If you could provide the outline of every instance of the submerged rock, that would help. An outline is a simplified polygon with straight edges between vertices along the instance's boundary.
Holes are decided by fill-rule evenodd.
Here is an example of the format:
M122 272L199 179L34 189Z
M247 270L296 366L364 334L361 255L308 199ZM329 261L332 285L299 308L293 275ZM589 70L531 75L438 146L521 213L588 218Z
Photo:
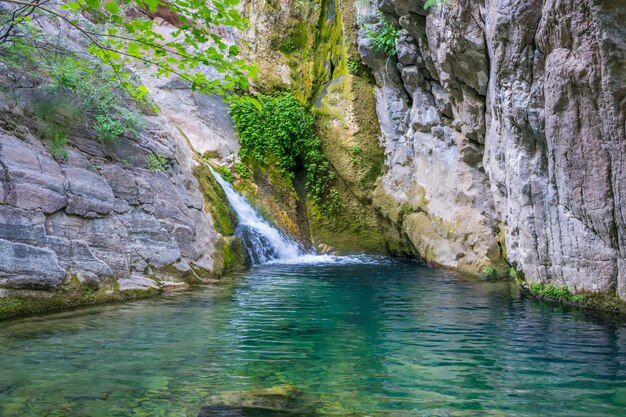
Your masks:
M198 417L313 417L313 414L303 414L295 412L270 410L256 407L241 407L221 405L217 405L215 406L208 406L203 408L198 415Z
M266 389L243 391L230 391L214 396L209 399L210 404L201 410L199 417L224 416L246 416L269 417L278 416L293 417L311 417L315 415L313 406L315 402L294 386L286 384Z

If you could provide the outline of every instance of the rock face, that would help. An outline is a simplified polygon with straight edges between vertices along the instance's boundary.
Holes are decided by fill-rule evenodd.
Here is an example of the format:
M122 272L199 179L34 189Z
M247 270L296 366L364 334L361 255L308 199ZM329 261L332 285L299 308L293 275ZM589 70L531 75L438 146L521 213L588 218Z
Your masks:
M21 290L56 290L74 280L97 287L103 282L115 282L119 291L157 288L190 275L197 279L210 278L221 272L220 235L214 230L210 216L205 211L205 199L192 172L192 152L181 134L173 129L162 116L144 116L148 127L137 137L122 138L116 142L107 144L77 132L70 135L66 158L54 158L45 143L32 128L26 115L28 104L37 99L37 88L28 93L12 92L18 95L16 100L7 93L0 97L0 272L0 288L15 290L12 294L19 295ZM168 162L165 171L151 171L145 168L146 158L153 153L164 156Z
M500 255L527 280L566 285L573 291L604 292L626 298L624 199L626 191L625 155L626 81L623 76L626 60L626 35L622 23L626 16L626 4L617 0L592 1L534 0L453 1L424 10L423 1L381 0L358 8L366 27L375 28L383 18L400 28L396 42L397 56L387 57L371 47L368 29L359 32L359 51L365 64L372 69L378 84L376 96L388 171L378 182L376 205L400 227L417 253L433 262L474 272L488 264L501 265Z

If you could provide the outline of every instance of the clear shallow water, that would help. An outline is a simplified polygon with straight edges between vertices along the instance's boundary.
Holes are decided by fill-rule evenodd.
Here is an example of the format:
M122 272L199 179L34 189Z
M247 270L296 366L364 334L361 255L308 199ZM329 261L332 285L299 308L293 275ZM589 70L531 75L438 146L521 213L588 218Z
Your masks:
M212 394L269 388L289 383L302 391L320 416L626 416L626 326L619 322L522 298L511 283L487 283L464 279L411 262L361 258L355 264L329 257L324 263L266 265L233 279L232 283L160 299L86 309L30 319L0 323L0 416L196 416Z

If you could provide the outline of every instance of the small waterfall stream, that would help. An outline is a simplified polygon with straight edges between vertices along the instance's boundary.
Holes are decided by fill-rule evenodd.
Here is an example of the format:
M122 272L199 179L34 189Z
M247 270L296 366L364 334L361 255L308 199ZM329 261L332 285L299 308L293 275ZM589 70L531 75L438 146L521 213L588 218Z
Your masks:
M235 234L242 239L249 256L253 264L260 264L275 260L287 260L294 259L306 254L304 248L292 237L278 230L263 218L248 202L244 197L234 190L231 184L222 178L212 167L208 166L211 172L226 194L228 201L238 216L238 225Z

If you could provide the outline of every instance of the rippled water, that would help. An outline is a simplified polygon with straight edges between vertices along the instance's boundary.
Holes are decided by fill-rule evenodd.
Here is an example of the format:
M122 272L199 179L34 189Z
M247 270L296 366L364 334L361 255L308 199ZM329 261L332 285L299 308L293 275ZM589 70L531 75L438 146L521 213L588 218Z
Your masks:
M556 307L521 297L511 283L484 283L425 268L416 263L377 259L372 262L334 263L329 258L326 264L268 265L234 278L232 283L160 299L87 309L0 324L0 416L196 416L212 395L230 391L245 392L290 384L303 392L307 406L320 416L626 416L626 326L620 321Z

